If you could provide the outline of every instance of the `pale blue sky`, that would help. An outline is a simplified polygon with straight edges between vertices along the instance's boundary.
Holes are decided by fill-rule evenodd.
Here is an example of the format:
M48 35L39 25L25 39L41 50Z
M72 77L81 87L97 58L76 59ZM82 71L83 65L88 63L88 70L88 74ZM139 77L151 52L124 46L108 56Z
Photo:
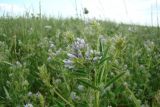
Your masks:
M157 4L158 10L156 7L156 0L41 0L42 15L43 14L44 14L48 16L52 16L59 17L57 16L66 17L76 17L76 8L75 1L77 1L77 7L79 16L81 13L82 15L82 8L86 7L89 11L89 14L85 17L91 18L104 19L111 20L119 22L134 23L142 24L147 25L145 24L152 25L152 21L155 26L157 22L157 12L160 16L160 1L158 0L157 0ZM10 15L20 15L24 14L25 10L31 13L35 13L35 14L39 12L39 0L0 0L0 14L1 16L4 12L9 14ZM160 19L159 15L158 18Z

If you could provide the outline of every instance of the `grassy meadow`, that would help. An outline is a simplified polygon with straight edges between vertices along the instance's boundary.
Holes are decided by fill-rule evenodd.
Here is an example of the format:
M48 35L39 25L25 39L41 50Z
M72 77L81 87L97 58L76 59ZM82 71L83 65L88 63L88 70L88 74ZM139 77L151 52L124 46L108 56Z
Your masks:
M135 25L119 24L110 21L90 20L84 20L71 18L65 19L61 18L57 19L53 18L25 17L19 17L15 18L11 17L1 17L0 20L0 107L160 107L160 32L158 27L152 27Z

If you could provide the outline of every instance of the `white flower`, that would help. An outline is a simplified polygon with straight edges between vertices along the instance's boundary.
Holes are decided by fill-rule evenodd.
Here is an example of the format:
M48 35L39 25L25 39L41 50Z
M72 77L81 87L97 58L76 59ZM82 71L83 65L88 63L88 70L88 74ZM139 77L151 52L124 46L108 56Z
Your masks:
M129 68L128 67L125 63L124 68L125 69Z
M38 91L36 94L36 96L38 99L41 95L42 94Z
M113 72L109 73L112 75L110 76L114 76L114 73Z
M13 75L13 73L11 73L10 72L9 77L12 77Z
M74 100L76 99L76 92L73 92L73 90L70 94L71 99Z
M23 86L28 86L29 84L27 80L24 80L22 83Z
M18 44L21 45L22 45L22 41L20 40L18 40Z
M101 57L97 57L97 56L93 58L94 63L95 62L101 59Z
M77 89L78 87L78 90L83 91L84 90L84 86L82 85L78 85Z
M22 66L22 64L18 61L16 61L16 66L19 68L23 67Z
M65 65L65 67L70 69L74 68L74 65Z
M100 52L99 52L95 50L88 50L85 55L86 59L89 60L93 59L93 62L95 62L101 59L101 57ZM93 58L93 56L94 56L94 57Z
M73 61L66 59L62 61L64 62L66 68L70 68L68 69L74 68Z
M48 62L49 60L49 63L52 59L50 55L47 59Z
M60 47L60 49L56 51L55 55L59 55L61 53L62 49Z
M125 82L122 84L126 87L129 85L127 84L129 83Z
M32 96L32 92L30 92L29 91L28 96Z
M27 104L25 104L24 107L33 107L33 105L29 103Z
M52 42L50 45L50 48L54 48L55 46Z
M56 79L55 82L56 84L60 84L62 82L61 79Z
M68 55L67 53L68 57L72 59L72 58L76 58L76 56L72 54L68 53Z
M73 61L69 60L65 59L67 60L63 60L64 63L68 65L74 64L73 63Z
M144 46L148 52L152 52L155 46L155 43L152 41L148 40L144 42Z
M51 53L52 53L52 49L48 49L48 52Z

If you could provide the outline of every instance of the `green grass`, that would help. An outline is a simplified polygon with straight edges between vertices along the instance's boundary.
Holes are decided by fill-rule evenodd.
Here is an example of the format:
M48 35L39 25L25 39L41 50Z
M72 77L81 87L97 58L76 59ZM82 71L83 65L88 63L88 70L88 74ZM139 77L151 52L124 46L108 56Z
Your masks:
M50 18L20 17L16 18L8 17L7 18L1 17L0 20L0 106L9 107L25 106L29 107L30 104L36 107L106 107L110 106L115 107L135 107L148 106L159 107L160 97L160 35L157 27L140 26L136 25L118 24L117 23L97 20L83 21L79 19L64 19L60 18L58 19ZM78 37L84 46L76 51L73 47L76 43ZM72 62L67 65L66 62L68 60ZM72 68L64 67L68 66Z

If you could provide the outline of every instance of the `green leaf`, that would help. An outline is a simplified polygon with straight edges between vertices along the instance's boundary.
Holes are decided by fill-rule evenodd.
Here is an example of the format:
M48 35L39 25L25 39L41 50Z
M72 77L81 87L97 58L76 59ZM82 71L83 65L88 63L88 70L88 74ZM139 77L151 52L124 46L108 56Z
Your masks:
M2 63L12 66L14 65L6 61L2 61Z
M50 82L51 78L50 80L50 74L47 70L47 66L46 68L45 64L41 65L43 66L38 67L39 73L38 74L40 78L46 86L50 87L51 86Z
M103 52L102 56L103 54L103 57L105 57L107 56L108 49L107 47Z
M131 95L130 96L134 103L136 107L141 107L141 103L140 100L138 100L132 91L127 87L126 88L127 92Z
M99 62L98 67L100 65L108 59L111 57L107 57L105 58L101 58L103 59Z
M117 80L125 74L125 72L123 72L121 73L112 79L105 85L104 90L106 90L106 88Z
M103 65L100 70L99 76L98 77L98 81L101 83L102 80L105 72L105 69L106 65Z
M95 90L96 90L100 91L101 90L97 87L87 82L80 79L77 80L82 83L83 83L83 84L92 88Z
M71 72L72 75L80 76L84 76L82 77L89 75L85 72L78 72L74 71L76 72Z
M99 41L99 49L101 53L103 50L103 48L102 43L100 38Z
M11 100L11 98L5 86L3 86L4 92L5 90L6 98L10 100Z

